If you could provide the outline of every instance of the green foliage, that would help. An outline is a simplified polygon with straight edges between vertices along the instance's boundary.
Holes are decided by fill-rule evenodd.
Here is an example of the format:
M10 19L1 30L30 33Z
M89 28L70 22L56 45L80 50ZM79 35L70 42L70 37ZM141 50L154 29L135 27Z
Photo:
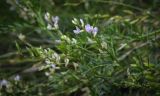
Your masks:
M10 22L2 23L0 27L0 41L1 45L0 60L0 96L57 96L118 96L160 96L160 76L160 61L159 39L160 41L159 17L157 16L159 7L158 0L147 1L141 0L134 1L128 0L76 0L46 0L44 3L44 0L7 0L11 8L18 17ZM16 74L20 74L20 78L16 79ZM7 37L12 37L11 39ZM7 13L3 16L7 15Z

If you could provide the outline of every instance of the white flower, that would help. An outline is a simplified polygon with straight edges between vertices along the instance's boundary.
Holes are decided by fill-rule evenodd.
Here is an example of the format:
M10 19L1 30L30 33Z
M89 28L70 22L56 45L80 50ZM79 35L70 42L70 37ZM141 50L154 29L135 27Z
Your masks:
M14 78L15 81L19 81L20 80L20 76L18 75L17 74Z
M64 63L65 61L65 65L66 67L69 63L69 59L67 58L65 58Z
M52 21L55 28L58 29L59 25L58 27L59 17L58 16L54 16L56 17L52 16Z
M3 86L7 87L8 85L8 81L4 79L0 82L0 86L2 87Z
M50 15L47 11L44 16L44 18L48 23L50 20Z
M53 53L55 54L52 54L52 58L55 60L57 61L55 62L59 62L60 61L60 57L57 53Z
M56 45L57 44L60 44L61 42L61 40L55 40Z
M84 22L83 19L80 19L81 24L82 28L84 26Z
M78 25L78 21L75 17L72 21L73 24Z
M45 75L48 76L51 74L47 72L46 73L45 71Z
M67 41L65 42L70 43L71 42L70 38L65 35L63 35L62 34L61 39Z
M50 30L54 29L52 25L50 24L48 24L47 27L48 30Z

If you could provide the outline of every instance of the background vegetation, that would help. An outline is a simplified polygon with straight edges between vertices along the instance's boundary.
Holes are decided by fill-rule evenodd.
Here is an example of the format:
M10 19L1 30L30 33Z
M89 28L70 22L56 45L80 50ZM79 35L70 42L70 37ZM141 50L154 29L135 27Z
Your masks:
M158 0L0 0L0 77L0 96L160 96L160 46L159 42L160 38L160 28L159 30L160 22L160 1ZM99 28L97 34L93 32L87 32L86 27L84 27L89 24L95 28ZM81 30L79 34L72 32L76 29L76 25ZM59 20L55 19L56 15Z

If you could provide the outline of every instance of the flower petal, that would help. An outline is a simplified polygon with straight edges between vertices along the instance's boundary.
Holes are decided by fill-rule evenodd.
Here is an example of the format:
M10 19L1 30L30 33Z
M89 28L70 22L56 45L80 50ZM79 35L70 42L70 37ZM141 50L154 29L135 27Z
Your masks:
M81 25L84 26L84 23L83 19L80 19Z
M52 16L52 22L55 24L53 25L58 24L59 18L58 16L54 16L56 17Z
M94 27L92 33L94 37L95 37L98 31L98 28L96 27Z
M81 31L76 25L76 30L74 30L72 31L76 34L79 34Z
M44 18L48 23L50 20L50 15L47 11L47 13L45 13Z
M90 33L91 31L92 33L93 28L94 27L89 25L91 24L86 24L85 26L85 30Z

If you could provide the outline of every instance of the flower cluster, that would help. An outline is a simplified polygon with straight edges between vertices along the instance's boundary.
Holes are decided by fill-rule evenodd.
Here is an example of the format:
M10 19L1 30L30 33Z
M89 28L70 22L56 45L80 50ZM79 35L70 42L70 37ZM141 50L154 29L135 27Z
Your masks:
M59 54L49 48L44 49L40 47L41 48L36 48L37 51L39 55L39 58L42 58L44 61L44 65L43 65L38 68L39 70L43 70L48 69L53 71L60 68L58 66L60 63L61 58Z
M97 35L98 29L97 27L94 27L89 24L84 25L84 23L83 19L81 19L78 21L75 17L72 21L73 24L76 25L76 29L72 31L76 34L78 34L84 31L88 32L89 33L93 34L94 37ZM80 25L80 26L82 29L81 29L77 26ZM80 24L79 23L80 20Z
M59 21L59 17L57 16L52 16L47 12L44 16L45 21L46 19L47 25L47 29L49 30L58 29L59 28L58 23Z
M9 88L11 84L8 80L4 79L2 80L0 80L0 89L4 87L8 88L8 86ZM17 75L13 77L13 80L16 82L20 81L21 79L20 75Z
M91 26L90 24L86 24L85 27L86 32L91 33L92 33L94 37L95 37L98 31L98 28L96 27Z
M48 59L47 60L46 58L45 63L48 64L51 68L56 69L56 64L55 64L51 61Z
M60 56L57 53L53 53L51 56L51 57L45 60L45 63L47 64L46 66L42 66L42 69L46 69L46 68L49 68L49 71L47 71L45 73L46 76L50 76L52 74L52 71L54 73L54 72L56 69L59 69L59 67L58 66L56 66L55 62L59 62L60 61ZM52 60L55 60L55 61L52 61ZM51 60L51 59L53 59Z

